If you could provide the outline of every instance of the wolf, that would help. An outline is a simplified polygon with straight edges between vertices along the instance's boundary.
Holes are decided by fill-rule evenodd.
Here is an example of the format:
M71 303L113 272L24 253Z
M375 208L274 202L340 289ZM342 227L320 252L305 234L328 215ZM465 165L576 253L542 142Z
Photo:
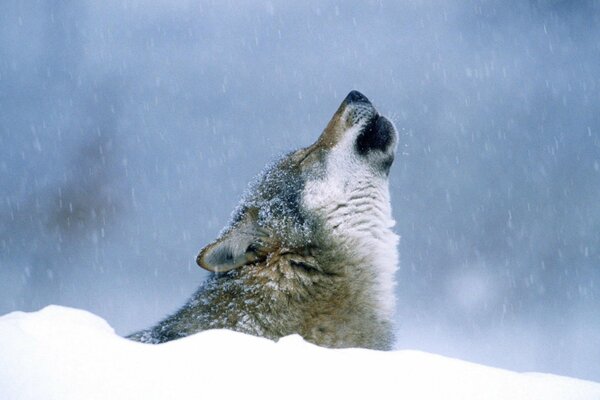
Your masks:
M394 277L398 262L397 245L399 238L392 229L395 223L391 211L388 177L397 147L398 136L394 125L377 111L368 99L358 91L352 91L345 98L316 142L310 146L290 153L273 163L251 182L239 205L234 211L230 222L216 240L202 249L197 258L198 265L212 273L183 307L151 328L134 333L128 338L145 343L163 343L205 330L223 328L276 340L291 334L298 334L308 341L318 345L333 348L357 347L389 351L393 345Z

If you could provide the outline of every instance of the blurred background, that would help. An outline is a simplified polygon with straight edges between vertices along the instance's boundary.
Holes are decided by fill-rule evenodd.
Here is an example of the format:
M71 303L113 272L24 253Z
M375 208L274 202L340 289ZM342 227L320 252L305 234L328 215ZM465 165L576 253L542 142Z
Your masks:
M75 0L21 1L0 1L0 315L15 310L33 311L51 303L79 307L103 316L121 335L148 326L179 307L207 275L195 265L195 254L222 229L249 181L270 160L285 151L308 145L318 136L345 95L353 88L364 92L401 130L399 154L390 178L401 257L398 275L397 348L418 349L515 370L550 372L600 381L600 1L520 0L440 1L242 1L91 1Z

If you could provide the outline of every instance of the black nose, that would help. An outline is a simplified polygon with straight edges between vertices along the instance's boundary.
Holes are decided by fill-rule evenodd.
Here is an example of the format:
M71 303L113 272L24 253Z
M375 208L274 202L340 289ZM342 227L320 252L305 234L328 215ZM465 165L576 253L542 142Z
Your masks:
M354 90L347 95L347 96L344 101L348 104L353 103L361 102L370 103L368 99L368 98L358 91Z

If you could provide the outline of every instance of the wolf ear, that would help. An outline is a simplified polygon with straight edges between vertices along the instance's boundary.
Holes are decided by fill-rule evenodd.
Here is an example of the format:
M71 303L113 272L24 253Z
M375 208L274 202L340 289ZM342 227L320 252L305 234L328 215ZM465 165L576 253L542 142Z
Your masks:
M201 267L209 271L219 273L226 272L244 265L250 264L260 259L265 253L265 242L268 238L268 233L262 228L257 225L248 214L246 217L231 228L218 239L201 250L197 258L197 264Z

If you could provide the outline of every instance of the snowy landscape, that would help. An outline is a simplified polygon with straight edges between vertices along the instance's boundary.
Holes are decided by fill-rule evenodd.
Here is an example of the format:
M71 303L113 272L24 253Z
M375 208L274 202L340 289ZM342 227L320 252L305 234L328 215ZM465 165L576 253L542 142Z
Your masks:
M600 4L599 0L382 0L232 1L194 0L1 0L0 11L0 398L165 398L167 389L183 396L268 391L268 397L312 396L319 384L331 392L415 398L482 398L599 399L600 365ZM219 235L252 178L282 153L313 144L344 97L353 89L363 92L399 131L397 156L388 175L400 258L394 286L396 351L326 350L289 336L277 343L229 332L208 332L153 348L120 338L151 326L183 305L210 274L196 265L197 253Z
M223 398L300 399L313 398L447 400L600 400L600 383L596 383L546 374L513 372L417 351L405 350L382 352L360 349L325 349L306 343L298 335L286 337L277 342L224 330L207 331L182 339L159 345L141 344L119 337L106 321L86 311L55 306L49 306L36 313L16 312L0 317L0 397L6 399L147 399L174 399Z

